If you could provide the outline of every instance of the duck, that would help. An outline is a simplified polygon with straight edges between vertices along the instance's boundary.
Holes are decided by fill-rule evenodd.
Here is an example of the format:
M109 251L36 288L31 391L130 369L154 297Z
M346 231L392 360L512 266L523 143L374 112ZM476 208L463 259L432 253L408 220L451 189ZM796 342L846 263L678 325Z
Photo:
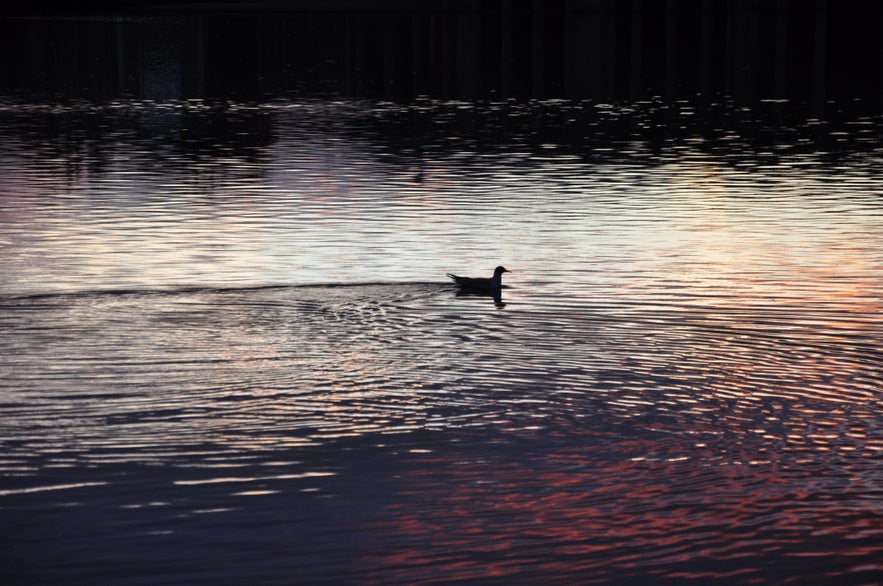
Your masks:
M463 289L481 291L493 291L498 290L502 287L501 278L502 273L511 271L502 266L497 266L494 270L493 276L489 278L479 278L461 277L447 272L447 276L455 283Z

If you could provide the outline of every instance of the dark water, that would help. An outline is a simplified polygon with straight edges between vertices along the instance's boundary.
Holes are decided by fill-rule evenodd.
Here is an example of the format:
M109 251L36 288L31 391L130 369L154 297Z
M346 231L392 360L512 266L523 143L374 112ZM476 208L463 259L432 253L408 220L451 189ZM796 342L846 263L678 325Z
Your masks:
M0 104L0 566L5 583L114 584L526 582L577 583L876 583L883 580L883 416L880 411L883 280L882 119L832 107L830 118L807 118L779 100L741 107L729 102L443 101L276 100L259 102L183 100L9 101ZM501 297L458 296L443 274L488 275L497 263L509 267Z

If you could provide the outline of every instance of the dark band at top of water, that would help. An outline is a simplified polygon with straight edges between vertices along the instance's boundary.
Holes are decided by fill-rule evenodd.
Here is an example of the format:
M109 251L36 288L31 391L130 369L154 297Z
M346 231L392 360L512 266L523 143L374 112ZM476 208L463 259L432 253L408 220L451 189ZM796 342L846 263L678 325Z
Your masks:
M742 104L762 99L786 99L822 113L828 100L860 100L864 109L878 109L883 91L880 42L882 22L878 3L847 1L716 2L707 0L643 1L503 2L410 3L244 3L196 3L93 2L79 7L99 16L91 19L10 19L2 20L5 93L110 99L123 97L157 100L203 98L265 99L295 95L365 97L408 99L418 96L467 99L558 98L630 101L662 96L667 101L701 96L729 95ZM20 14L52 14L52 1L18 7ZM127 14L128 18L101 19L100 15ZM53 7L64 16L66 3Z

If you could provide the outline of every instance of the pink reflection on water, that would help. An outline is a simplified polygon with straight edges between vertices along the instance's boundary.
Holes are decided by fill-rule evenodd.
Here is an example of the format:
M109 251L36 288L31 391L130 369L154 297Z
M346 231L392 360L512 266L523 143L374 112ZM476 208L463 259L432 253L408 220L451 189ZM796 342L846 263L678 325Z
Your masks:
M857 564L871 563L874 552L867 539L877 544L883 535L883 512L875 504L851 499L850 483L833 470L830 477L811 478L783 463L750 464L708 463L702 449L673 458L648 461L632 455L653 450L653 444L639 440L630 446L609 446L590 440L582 450L569 445L540 452L505 451L505 444L487 448L485 458L470 449L422 456L411 462L381 528L393 545L374 548L364 562L370 575L382 576L384 582L432 580L463 581L503 578L511 580L549 579L593 583L642 578L675 581L680 579L717 580L761 580L772 564L781 563L790 575L804 575L815 580L821 575L838 576ZM854 539L862 531L866 539Z

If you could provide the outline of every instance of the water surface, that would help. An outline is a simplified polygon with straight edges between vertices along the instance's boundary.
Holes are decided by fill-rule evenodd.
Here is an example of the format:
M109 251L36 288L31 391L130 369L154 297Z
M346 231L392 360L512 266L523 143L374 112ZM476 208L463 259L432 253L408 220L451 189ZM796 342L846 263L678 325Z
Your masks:
M78 583L408 583L437 581L595 583L877 582L883 534L881 323L883 260L880 118L844 115L823 120L790 115L787 103L765 102L749 109L722 103L476 102L269 101L260 102L133 101L52 104L6 101L0 108L0 214L0 373L0 514L4 530L3 573L11 582ZM488 275L497 263L509 267L501 297L458 296L443 274Z

